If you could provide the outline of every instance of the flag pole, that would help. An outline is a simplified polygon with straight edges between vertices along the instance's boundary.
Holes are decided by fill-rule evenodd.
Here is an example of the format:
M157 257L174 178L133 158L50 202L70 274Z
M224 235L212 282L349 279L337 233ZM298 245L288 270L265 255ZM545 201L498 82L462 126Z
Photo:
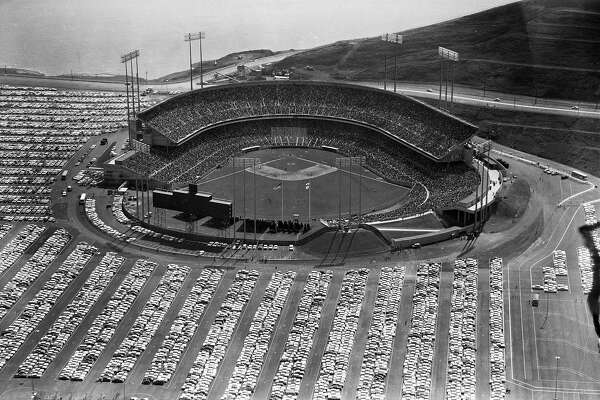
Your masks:
M281 185L281 218L282 224L284 221L284 189L283 180L282 178Z
M311 204L310 200L311 192L311 185L309 180L308 195L308 223L310 226L310 222L311 218L310 219L311 211Z

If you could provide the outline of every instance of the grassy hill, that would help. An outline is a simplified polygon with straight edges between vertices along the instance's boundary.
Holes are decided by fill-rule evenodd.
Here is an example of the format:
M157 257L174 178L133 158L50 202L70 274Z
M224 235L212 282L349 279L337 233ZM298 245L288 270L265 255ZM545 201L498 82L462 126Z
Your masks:
M393 57L397 56L399 81L439 82L439 60L437 54L438 46L448 47L460 53L461 60L456 70L456 81L463 85L505 92L552 98L564 98L591 101L596 101L600 95L600 0L526 0L430 26L404 31L404 42L402 46L382 41L378 38L366 38L342 41L312 49L282 60L277 66L294 69L295 78L310 79L384 80L384 57L388 56L388 80L393 74ZM303 68L308 65L313 66L314 72Z
M216 60L203 60L202 66L203 68L203 74L213 70L235 64L244 64L258 58L267 57L276 54L272 50L261 49L259 50L251 50L233 53L227 55ZM161 77L154 80L156 82L176 81L184 79L189 79L189 69L187 70L175 72ZM200 63L198 62L193 64L193 74L195 75L200 73Z

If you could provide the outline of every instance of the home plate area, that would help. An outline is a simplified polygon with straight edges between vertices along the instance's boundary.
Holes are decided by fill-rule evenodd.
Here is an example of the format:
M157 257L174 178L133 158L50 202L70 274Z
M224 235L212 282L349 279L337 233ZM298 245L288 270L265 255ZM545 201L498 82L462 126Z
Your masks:
M277 180L294 181L313 179L337 171L337 168L292 156L287 156L268 162L259 165L254 172L258 175ZM245 171L252 173L254 168L250 167Z

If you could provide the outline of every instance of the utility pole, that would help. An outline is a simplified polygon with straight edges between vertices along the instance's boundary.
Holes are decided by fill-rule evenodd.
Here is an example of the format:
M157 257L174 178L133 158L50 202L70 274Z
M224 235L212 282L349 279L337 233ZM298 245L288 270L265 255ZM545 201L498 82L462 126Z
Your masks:
M192 48L191 44L192 40L191 37L191 33L188 33L188 37L187 40L189 43L189 55L190 75L190 90L193 90L193 82L192 63Z
M202 89L203 87L203 66L202 47L202 40L204 37L204 33L202 32L200 32L199 42L200 60L200 85Z
M394 93L398 92L397 91L397 57L398 56L394 55Z
M555 385L554 396L554 400L558 400L557 395L557 388L558 372L558 368L559 364L560 356L555 356L556 363L555 376Z
M387 90L387 56L385 56L384 59L384 90Z

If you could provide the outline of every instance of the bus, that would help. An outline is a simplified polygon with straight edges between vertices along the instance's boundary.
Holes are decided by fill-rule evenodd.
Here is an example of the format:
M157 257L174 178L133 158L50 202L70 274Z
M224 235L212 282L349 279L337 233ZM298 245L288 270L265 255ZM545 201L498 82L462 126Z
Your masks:
M86 197L86 193L82 193L80 196L79 200L79 204L81 205L85 205Z
M571 173L571 176L578 179L583 180L587 180L587 175L584 174L575 170L574 169Z
M64 180L62 181L66 180L68 174L68 170L64 170L61 174L61 180Z

